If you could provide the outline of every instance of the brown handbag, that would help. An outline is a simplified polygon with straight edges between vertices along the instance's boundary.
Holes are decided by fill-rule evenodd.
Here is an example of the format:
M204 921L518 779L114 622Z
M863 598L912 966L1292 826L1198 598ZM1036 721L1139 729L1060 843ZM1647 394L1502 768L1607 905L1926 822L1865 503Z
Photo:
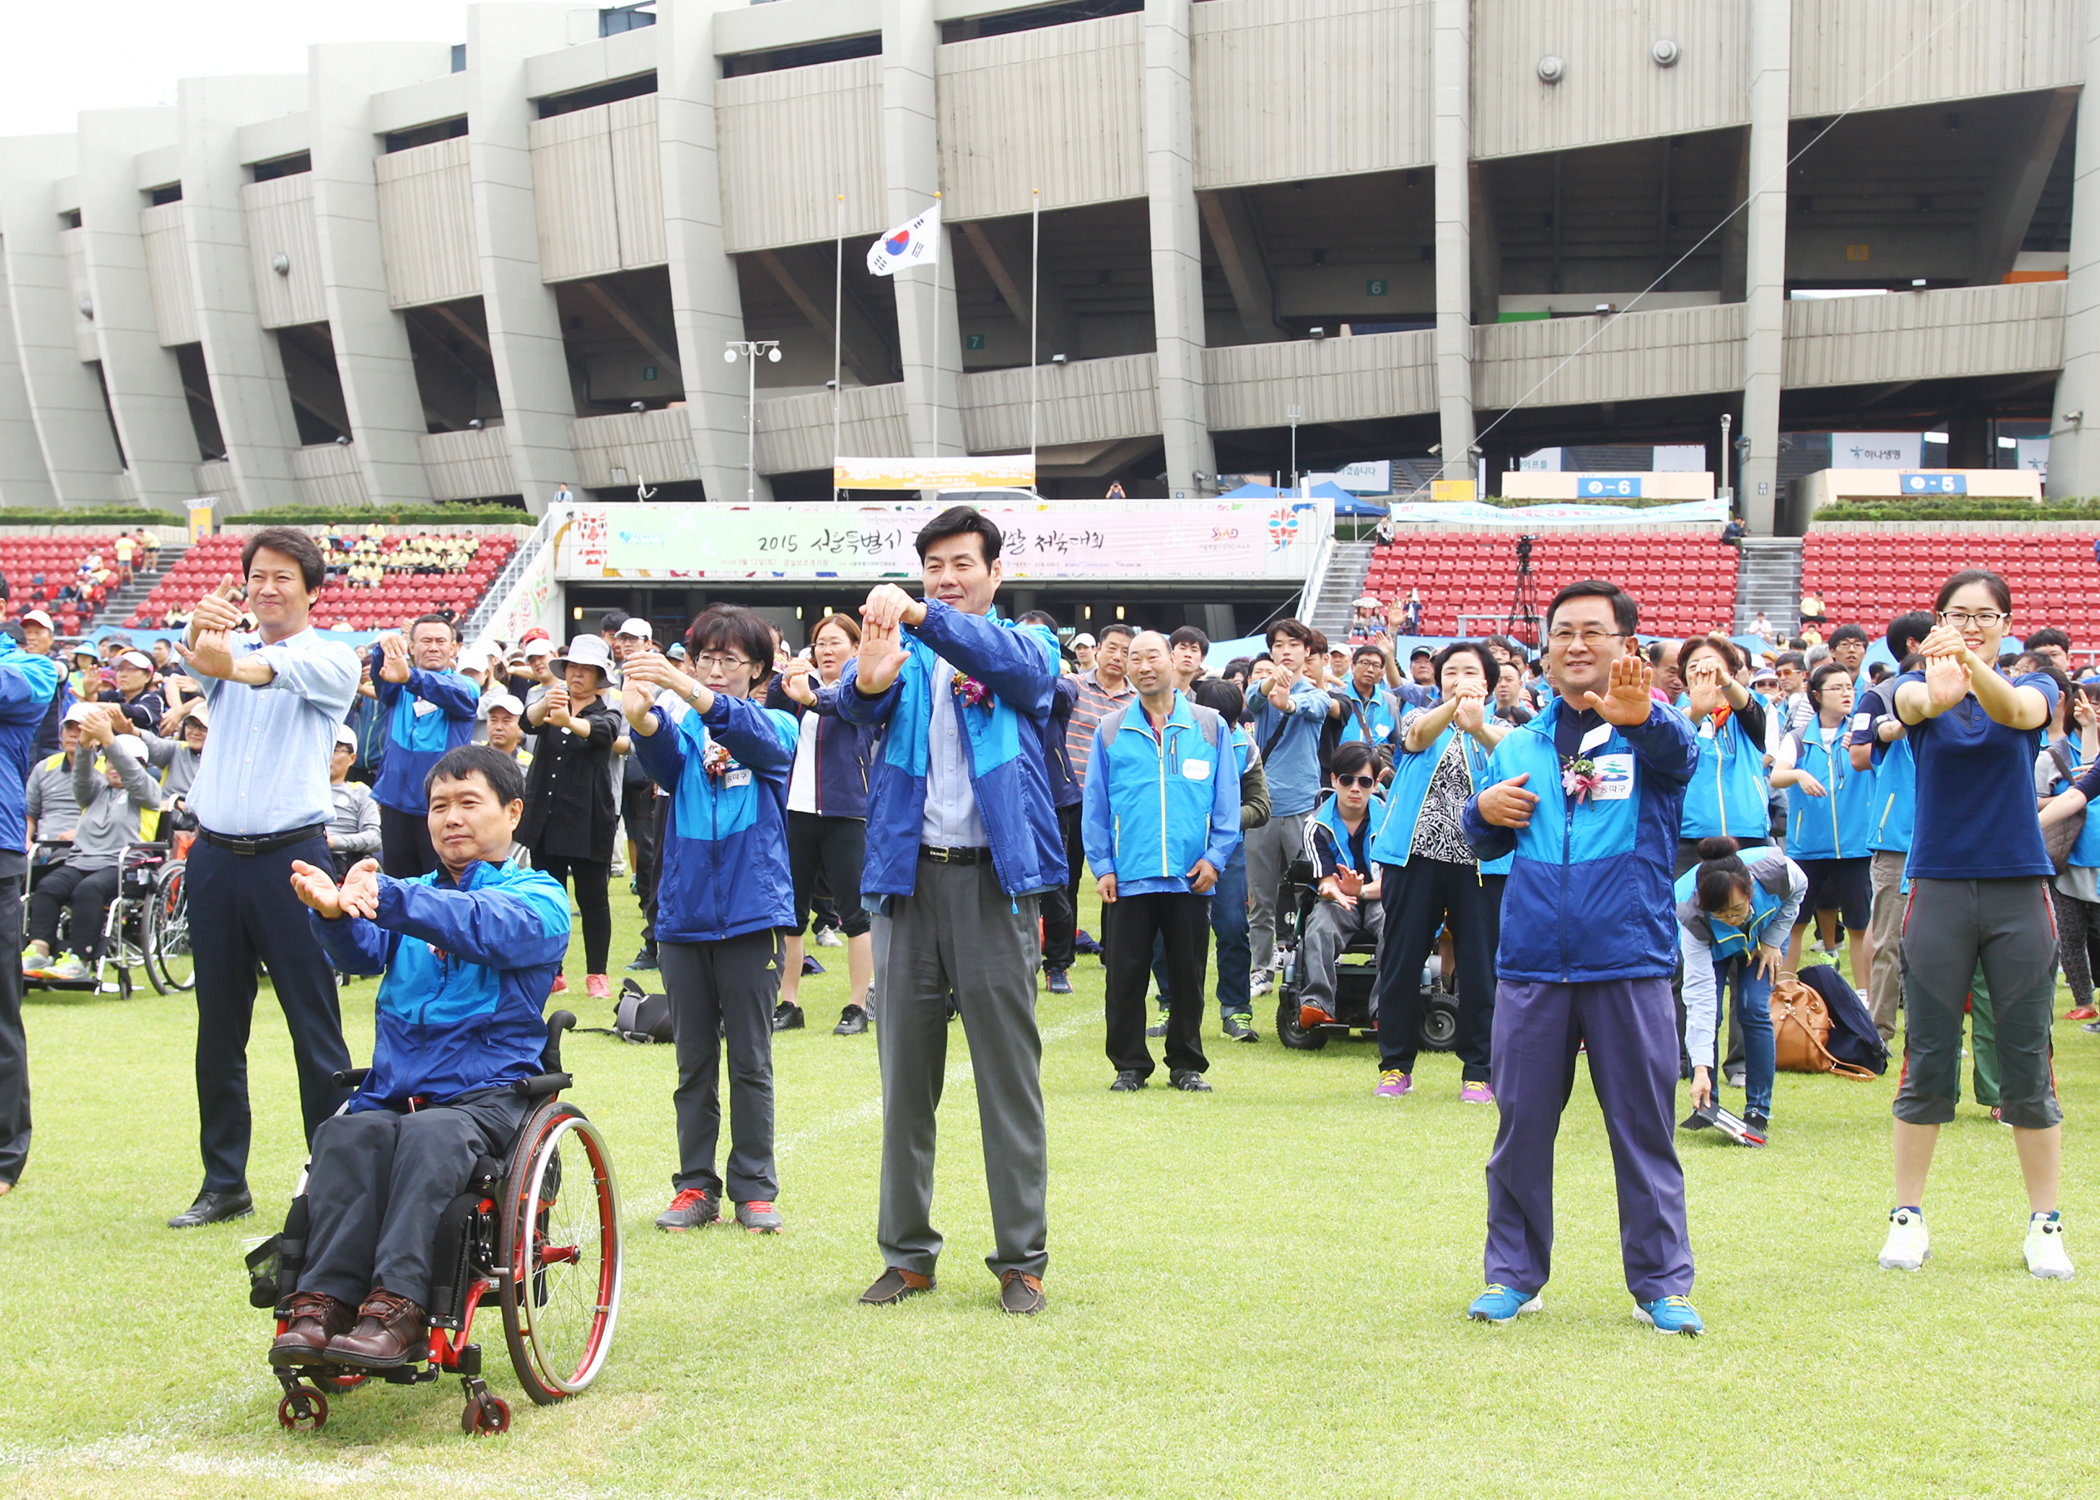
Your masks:
M1777 1069L1784 1071L1833 1074L1850 1079L1870 1079L1877 1076L1867 1069L1840 1061L1829 1052L1827 1042L1833 1026L1824 999L1813 989L1792 977L1775 982L1771 992L1770 1009L1774 1032Z

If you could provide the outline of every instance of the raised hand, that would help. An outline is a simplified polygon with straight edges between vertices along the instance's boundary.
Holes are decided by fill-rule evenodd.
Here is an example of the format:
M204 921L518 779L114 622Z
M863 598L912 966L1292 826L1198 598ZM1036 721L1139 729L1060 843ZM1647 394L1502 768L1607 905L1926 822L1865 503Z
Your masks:
M1485 721L1485 695L1470 691L1461 691L1454 700L1454 719L1459 728L1468 733L1475 733L1481 729Z
M1726 700L1721 683L1719 664L1709 658L1694 663L1686 676L1690 710L1694 718L1704 718L1717 712Z
M815 707L816 695L811 679L815 669L814 663L803 657L790 657L782 664L780 670L782 691L792 700L806 707Z
M379 903L378 881L380 866L376 859L368 857L358 862L347 872L339 889L338 901L343 912L348 915L374 919L377 915Z
M1637 653L1615 659L1611 665L1607 693L1600 697L1593 689L1584 693L1584 707L1593 709L1606 721L1622 728L1646 723L1655 702L1650 695L1653 683L1653 668Z
M411 666L407 639L397 631L381 637L380 643L384 655L379 672L380 679L395 684L405 684L410 681Z
M571 726L570 701L565 682L558 681L548 689L544 698L545 720L559 728L567 728Z
M1481 790L1477 799L1477 808L1482 819L1492 825L1518 829L1526 828L1539 799L1538 795L1524 789L1529 773L1524 773Z
M896 623L881 624L870 618L864 628L857 657L856 690L872 697L886 691L894 682L909 658Z
M1925 664L1926 686L1930 703L1935 711L1946 711L1961 702L1970 692L1972 682L1970 666L1960 655L1930 655Z
M1271 705L1280 713L1287 713L1291 706L1291 680L1280 671L1272 671L1265 686L1266 695Z
M700 685L659 653L652 650L632 655L623 666L623 682L639 682L646 687L669 690L676 696L689 701L697 694Z
M621 694L621 710L631 729L644 735L653 734L655 728L652 716L655 694L650 685L630 673L624 673Z
M865 625L878 624L891 627L921 623L925 617L925 606L895 584L881 584L871 591L860 610Z
M242 612L240 603L244 593L240 580L229 574L222 576L221 582L212 593L199 600L193 609L190 621L193 633L199 635L211 631L230 632L238 627Z
M337 919L343 915L339 889L331 873L296 859L292 865L291 883L294 893L300 901L327 919Z

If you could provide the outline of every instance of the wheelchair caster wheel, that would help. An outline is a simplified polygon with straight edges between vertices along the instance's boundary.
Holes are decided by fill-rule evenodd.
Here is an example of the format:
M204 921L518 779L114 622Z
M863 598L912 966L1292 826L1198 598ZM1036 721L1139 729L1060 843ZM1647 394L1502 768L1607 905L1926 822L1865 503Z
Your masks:
M469 1400L462 1411L461 1422L462 1431L469 1436L500 1434L506 1432L510 1426L511 1412L507 1403L495 1395L484 1395Z
M317 1431L325 1425L328 1413L328 1400L320 1391L310 1386L299 1386L288 1392L280 1402L277 1415L281 1425L288 1430L307 1429Z

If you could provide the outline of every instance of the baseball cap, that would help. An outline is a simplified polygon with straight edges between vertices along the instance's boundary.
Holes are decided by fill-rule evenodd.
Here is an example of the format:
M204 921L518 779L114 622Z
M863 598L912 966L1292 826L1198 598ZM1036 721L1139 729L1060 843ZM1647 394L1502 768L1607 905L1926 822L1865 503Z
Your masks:
M122 654L116 660L116 664L127 665L150 673L155 670L155 665L149 656L133 649Z
M522 718L526 707L513 695L506 692L497 692L486 695L480 700L479 711L484 717L492 710L500 708Z
M47 613L41 610L30 610L21 617L23 624L37 624L48 630L55 629L53 620Z
M1091 633L1081 632L1071 638L1070 644L1075 647L1084 645L1090 647L1097 645L1095 637Z
M682 661L687 659L687 652L683 643L674 641L668 648L666 654L669 659Z
M646 640L653 640L653 631L649 622L639 617L631 617L616 630L616 635Z
M357 744L357 738L353 731L346 726L338 726L335 737L335 742L337 746L355 749Z
M75 724L84 722L91 717L95 717L94 706L82 701L77 701L65 711L62 723Z
M1426 646L1417 646L1410 654L1410 660L1422 658L1432 658L1436 653Z
M527 640L523 647L523 655L527 658L552 656L553 648L550 640L543 636Z

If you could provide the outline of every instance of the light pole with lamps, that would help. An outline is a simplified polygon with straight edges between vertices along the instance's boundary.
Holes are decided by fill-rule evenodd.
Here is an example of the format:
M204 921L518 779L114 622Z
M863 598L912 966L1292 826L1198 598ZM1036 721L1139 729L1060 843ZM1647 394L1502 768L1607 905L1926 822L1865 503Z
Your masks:
M748 362L747 397L747 504L755 502L755 390L756 364L761 355L769 362L778 363L781 357L778 341L750 340L727 340L724 361L734 364L740 355Z

